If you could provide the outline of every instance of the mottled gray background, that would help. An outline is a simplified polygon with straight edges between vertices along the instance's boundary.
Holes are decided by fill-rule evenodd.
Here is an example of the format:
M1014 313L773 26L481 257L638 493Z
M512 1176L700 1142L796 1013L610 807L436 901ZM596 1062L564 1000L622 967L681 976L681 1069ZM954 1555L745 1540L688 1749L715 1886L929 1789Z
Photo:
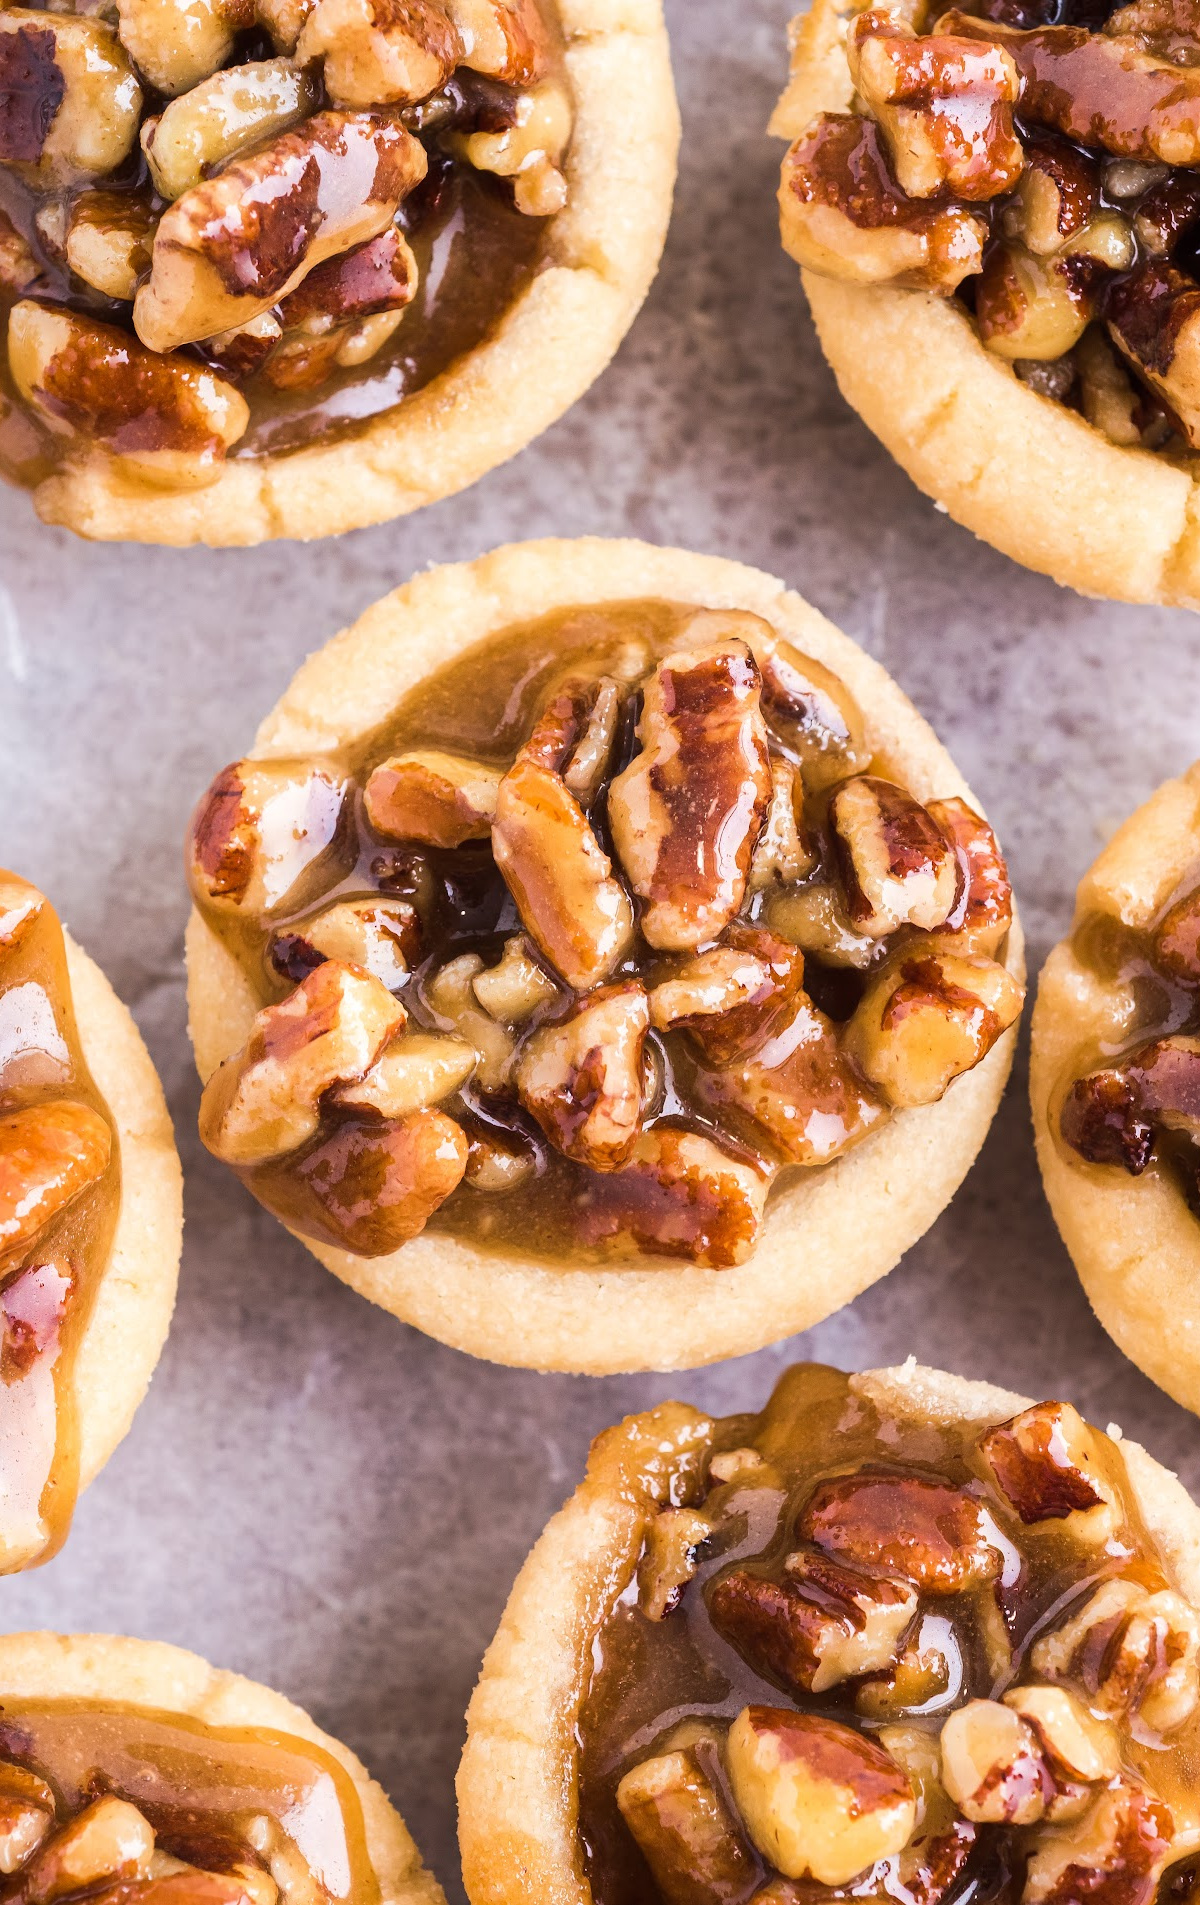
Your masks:
M705 1372L669 1378L553 1379L477 1365L389 1319L329 1277L201 1151L194 1135L197 1089L185 1035L180 841L189 809L215 769L237 756L303 656L419 565L472 556L504 540L555 533L626 533L737 557L783 575L883 661L931 720L987 803L1007 847L1036 965L1068 923L1075 880L1121 817L1200 751L1198 625L1185 614L1090 604L1022 571L934 512L842 403L815 344L793 268L777 249L774 210L778 150L761 132L784 72L787 0L667 0L686 130L675 215L658 284L613 367L564 421L478 487L413 519L320 544L212 554L89 546L37 523L24 496L0 494L0 858L45 887L136 1013L166 1083L187 1172L187 1233L176 1327L130 1437L81 1504L68 1549L45 1570L0 1583L0 1627L44 1626L165 1637L287 1691L359 1752L388 1788L450 1894L458 1890L452 1785L468 1695L516 1570L544 1521L575 1483L590 1436L616 1416L673 1392L720 1410L755 1407L786 1360L805 1352L860 1367L908 1355L1040 1393L1067 1393L1104 1423L1114 1418L1200 1486L1198 1428L1125 1362L1094 1323L1041 1198L1021 1075L1016 1078L980 1160L953 1206L893 1276L808 1337Z

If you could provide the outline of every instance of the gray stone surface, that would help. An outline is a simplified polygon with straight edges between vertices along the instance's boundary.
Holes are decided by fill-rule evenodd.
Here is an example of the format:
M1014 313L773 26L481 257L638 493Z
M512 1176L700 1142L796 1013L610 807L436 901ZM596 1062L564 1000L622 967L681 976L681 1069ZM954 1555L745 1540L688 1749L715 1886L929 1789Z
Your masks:
M777 249L773 201L778 153L761 132L784 70L785 0L669 0L686 133L676 212L660 279L615 365L574 412L508 467L425 515L323 544L210 554L89 546L37 524L23 496L0 496L0 858L44 885L137 1014L169 1091L187 1171L187 1238L176 1328L133 1433L81 1505L70 1545L46 1570L0 1583L0 1628L40 1625L165 1637L286 1690L359 1751L391 1792L451 1895L458 1898L452 1784L470 1687L522 1556L578 1474L590 1436L614 1417L673 1391L717 1409L754 1407L786 1360L807 1353L859 1367L909 1354L1038 1393L1067 1393L1104 1423L1114 1418L1200 1486L1197 1427L1126 1364L1092 1320L1041 1198L1020 1077L957 1201L893 1276L807 1338L692 1376L584 1381L477 1366L384 1317L329 1277L202 1153L194 1136L197 1090L185 1038L180 840L190 806L218 767L238 754L304 654L415 568L541 533L629 533L735 556L782 574L882 660L930 718L986 801L1007 845L1036 964L1067 925L1076 878L1121 817L1199 751L1200 650L1186 616L1086 602L1020 570L933 511L842 403L818 353L793 270Z

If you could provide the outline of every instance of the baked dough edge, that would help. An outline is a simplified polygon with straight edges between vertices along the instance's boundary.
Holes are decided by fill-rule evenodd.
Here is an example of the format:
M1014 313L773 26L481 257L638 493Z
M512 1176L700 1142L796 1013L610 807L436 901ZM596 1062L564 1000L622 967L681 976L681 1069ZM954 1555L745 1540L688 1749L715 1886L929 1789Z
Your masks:
M517 1366L591 1373L690 1367L745 1353L810 1326L841 1307L891 1269L948 1204L983 1142L1008 1078L1017 1030L1014 1025L977 1069L959 1078L937 1105L899 1112L856 1150L772 1199L762 1237L749 1264L718 1271L660 1261L662 1267L560 1270L515 1254L488 1254L461 1240L426 1232L390 1256L370 1260L323 1246L305 1245L351 1287L429 1335L474 1355ZM882 667L779 580L735 562L634 542L592 538L511 544L473 562L427 570L379 602L306 662L257 733L253 753L277 757L332 748L379 725L412 684L488 635L556 608L645 597L753 610L842 677L863 706L871 743L894 760L918 799L961 795L978 805L940 741ZM202 1079L244 1042L255 1010L252 993L232 958L195 911L187 929L190 1031ZM1015 913L1006 962L1023 979L1023 938Z

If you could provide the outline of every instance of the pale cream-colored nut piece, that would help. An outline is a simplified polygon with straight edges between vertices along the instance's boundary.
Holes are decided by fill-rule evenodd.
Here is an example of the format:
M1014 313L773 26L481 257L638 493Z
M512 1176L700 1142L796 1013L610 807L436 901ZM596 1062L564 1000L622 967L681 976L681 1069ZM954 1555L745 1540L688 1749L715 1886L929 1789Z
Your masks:
M140 339L155 351L167 351L243 325L287 296L317 264L385 232L403 200L426 173L425 149L394 118L382 113L329 111L316 114L186 192L165 211L156 233L150 279L138 288L133 320Z
M462 57L462 41L446 13L434 0L318 0L304 22L295 51L296 62L304 67L322 59L324 83L329 99L336 106L359 108L422 100L442 86Z
M404 943L414 931L417 916L410 902L379 897L340 901L304 922L288 935L322 957L359 966L394 992L404 985L410 972Z
M804 791L799 770L789 762L775 757L771 763L771 795L764 826L754 849L748 883L751 891L759 891L782 884L786 885L805 878L815 867L815 856L801 836L800 825Z
M500 961L493 967L480 971L472 982L475 997L494 1020L509 1025L523 1024L541 1007L558 996L559 988L531 954L527 941L520 935L514 935L505 942Z
M387 838L412 840L450 850L469 840L488 838L495 815L501 773L489 766L435 750L420 750L389 758L371 771L363 796L367 816L375 830Z
M980 337L990 351L1010 361L1058 359L1075 346L1093 317L1093 302L1070 273L1061 257L1040 258L1014 240L997 245L989 254L978 283L976 322Z
M0 210L0 287L11 294L19 296L31 290L41 277L41 268L29 244L4 211Z
M0 1874L10 1876L24 1865L54 1824L53 1797L47 1790L39 1798L12 1789L13 1781L0 1780Z
M144 1815L129 1802L109 1794L89 1805L45 1842L22 1881L22 1894L36 1905L45 1905L64 1894L79 1891L103 1881L146 1878L156 1836Z
M11 308L8 325L8 366L17 391L55 434L77 440L81 455L94 448L124 474L151 489L196 489L218 479L226 450L243 435L250 416L247 402L231 384L194 362L146 351L122 329L78 317L66 309L24 300ZM146 440L151 447L132 447L129 438Z
M525 1145L519 1145L506 1135L479 1125L468 1131L469 1149L465 1181L481 1193L505 1194L527 1180L535 1168L536 1160L531 1149Z
M498 1090L508 1082L515 1045L512 1033L479 1007L473 984L483 971L483 961L477 954L464 954L450 961L427 979L424 988L424 998L429 1009L443 1029L453 1032L478 1054L477 1078L485 1090Z
M392 1040L361 1079L336 1087L330 1094L330 1102L348 1109L372 1111L387 1119L399 1118L438 1103L458 1089L473 1073L479 1058L473 1046L447 1035L406 1030Z
M586 990L606 978L626 952L633 938L633 912L629 901L580 804L553 767L522 752L500 782L491 839L496 862L514 898L526 931L553 968L576 990Z
M99 1180L108 1166L112 1149L112 1132L106 1119L89 1106L70 1099L49 1099L0 1115L0 1265L28 1246L47 1225L78 1196Z
M1081 1702L1064 1687L1036 1686L1014 1686L1003 1695L1003 1702L1031 1725L1056 1772L1088 1784L1102 1783L1116 1776L1120 1769L1120 1749L1114 1728L1093 1716Z
M1001 217L1004 234L1018 239L1034 254L1045 257L1054 254L1091 219L1099 206L1101 179L1098 167L1083 153L1062 141L1037 138L1026 143L1024 167L1010 202Z
M624 1774L615 1794L620 1812L648 1864L658 1890L667 1905L696 1905L700 1901L742 1897L755 1879L755 1860L727 1803L700 1763L693 1748L653 1756Z
M250 23L253 10L239 0L117 0L120 39L135 64L157 91L172 96L182 94L217 71L231 55L237 28Z
M916 1823L916 1802L909 1781L896 1762L874 1742L831 1720L781 1709L751 1705L738 1715L727 1736L727 1766L735 1800L755 1846L787 1878L811 1877L826 1885L842 1885L878 1860L898 1853L906 1845Z
M476 132L451 141L475 169L517 181L518 209L537 215L535 208L548 188L552 194L550 210L560 209L566 201L566 187L556 163L560 159L571 137L573 114L569 93L559 81L548 78L520 95L515 125L498 132ZM520 185L527 177L536 195L521 205ZM560 182L554 187L551 175Z
M1026 1868L1023 1905L1066 1905L1103 1889L1126 1904L1154 1897L1155 1882L1170 1853L1175 1824L1166 1805L1143 1790L1123 1781L1101 1791L1082 1817L1068 1824L1048 1827L1037 1834Z
M314 876L325 865L338 840L347 784L343 773L320 760L286 759L268 761L248 760L233 764L216 777L194 815L189 833L188 862L190 879L207 903L249 914L282 910L306 876Z
M457 27L464 49L463 62L472 69L525 88L538 77L548 49L547 29L536 0L444 0L444 9Z
M926 1615L919 1620L913 1634L888 1671L861 1683L855 1694L855 1709L866 1718L889 1721L921 1709L932 1710L951 1703L961 1679L961 1662L952 1626L942 1616Z
M254 11L257 22L267 31L277 52L290 55L294 53L303 27L315 4L315 0L255 0Z
M766 817L771 791L767 733L760 706L761 677L752 653L743 640L729 637L674 651L660 663L645 687L638 733L641 751L609 786L608 815L615 850L636 894L645 902L639 926L649 945L666 950L690 950L717 936L737 913L744 899L752 854Z
M967 1818L978 1823L1028 1825L1044 1817L1050 1784L1037 1733L1028 1721L1010 1707L991 1700L976 1699L948 1715L940 1736L942 1784Z
M66 237L66 258L71 271L93 288L114 299L132 300L140 276L148 269L156 218L148 205L132 194L92 190L82 193L72 206Z
M1180 1726L1195 1710L1199 1696L1200 1616L1176 1591L1165 1588L1153 1592L1125 1578L1104 1582L1073 1617L1035 1642L1031 1655L1033 1670L1049 1679L1073 1678L1083 1687L1094 1707L1116 1718L1135 1711L1145 1724L1165 1734ZM1104 1637L1102 1648L1089 1643L1093 1634Z
M174 201L223 164L256 143L284 132L313 110L317 95L313 74L283 58L243 63L213 74L170 102L160 115L143 123L140 140L156 189L162 197Z
M112 28L103 21L18 7L0 9L0 83L6 103L4 150L8 162L16 164L37 186L64 185L106 175L121 165L133 148L144 98L125 51Z
M863 971L878 958L880 941L858 931L850 921L840 889L832 883L813 881L784 890L768 892L764 912L764 922L774 932L830 965Z
M319 1127L321 1096L335 1085L361 1079L405 1022L404 1006L377 980L355 968L329 960L315 969L286 999L257 1013L248 1042L219 1067L203 1090L200 1112L200 1134L207 1147L229 1164L250 1165L289 1153L304 1143Z
M973 202L992 198L1015 187L1024 166L1024 154L1013 128L1012 107L1019 97L1020 82L1013 60L1001 47L936 34L919 36L910 28L868 12L852 25L846 42L851 76L868 112L884 132L897 182L903 192L922 200L939 193L955 194Z
M829 818L846 892L847 909L856 930L871 937L885 938L903 924L929 930L942 924L952 909L958 885L958 865L948 840L926 809L904 789L877 776L863 775L848 779L837 787L829 804Z
M637 1571L639 1609L649 1620L660 1621L679 1605L685 1587L694 1576L697 1564L696 1551L712 1532L712 1523L700 1510L688 1507L666 1507L656 1516L647 1530L644 1549Z
M980 1440L980 1452L998 1488L1027 1526L1053 1522L1078 1541L1105 1542L1120 1520L1120 1509L1114 1489L1101 1472L1100 1436L1069 1403L1048 1401L1033 1406L1010 1421L988 1431Z
M565 785L583 807L588 808L597 794L611 757L621 705L620 687L614 679L605 676L596 683L595 698L582 731L562 772Z
M742 1480L764 1470L768 1466L759 1451L750 1447L720 1451L712 1457L709 1466L709 1477L714 1484L723 1485Z
M898 1109L937 1102L955 1078L981 1062L1002 1034L1019 1016L1025 991L999 962L967 955L943 954L918 942L909 951L895 954L869 983L843 1035L843 1049L889 1104Z
M643 1110L642 1052L649 1021L648 997L639 982L631 981L604 988L579 1002L567 1019L536 1031L523 1044L516 1060L515 1083L521 1101L561 1153L599 1172L619 1171L629 1162L640 1133Z
M719 1016L749 1002L771 980L765 961L752 952L720 944L688 961L675 977L656 985L649 995L650 1021L657 1029L667 1030L682 1020L698 1016Z

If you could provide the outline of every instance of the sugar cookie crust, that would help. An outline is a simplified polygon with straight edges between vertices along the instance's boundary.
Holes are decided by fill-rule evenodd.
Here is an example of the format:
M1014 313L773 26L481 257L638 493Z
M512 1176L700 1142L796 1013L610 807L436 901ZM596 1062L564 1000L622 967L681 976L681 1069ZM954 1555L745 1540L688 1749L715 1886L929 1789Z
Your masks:
M688 1367L748 1352L811 1325L848 1302L893 1267L948 1203L982 1144L1011 1068L1015 1026L975 1070L956 1080L940 1104L895 1113L868 1141L810 1178L800 1177L771 1200L762 1237L747 1265L716 1271L664 1261L654 1267L559 1270L514 1253L486 1254L463 1240L426 1232L390 1256L366 1259L320 1245L305 1245L351 1287L432 1336L477 1356L518 1366L591 1373ZM960 795L979 805L931 729L881 667L780 581L740 564L635 542L580 539L510 545L476 561L427 571L378 603L307 662L258 731L253 754L278 757L332 749L380 724L412 684L494 632L561 607L642 597L753 610L842 677L863 708L870 744L889 757L919 800ZM237 964L195 911L187 932L190 1030L202 1080L244 1042L256 1005ZM1023 978L1023 936L1015 916L1006 954L1009 970Z
M670 212L680 132L661 0L556 0L575 108L574 132L565 167L570 196L547 236L546 264L506 313L493 334L398 407L371 420L354 437L254 459L232 457L215 485L174 495L131 485L96 463L49 477L34 493L39 515L89 538L167 544L250 545L274 538L312 539L399 517L463 489L527 445L577 400L606 366L636 315L657 270Z
M1115 445L1076 413L1022 384L1008 364L986 349L956 301L922 291L851 286L807 271L800 273L821 344L843 395L915 483L963 526L1020 563L1090 596L1200 608L1200 459L1169 461L1154 452ZM844 50L844 23L834 0L814 0L810 13L792 24L792 75L769 124L771 133L793 141L817 112L847 112L853 95Z
M320 1730L306 1713L282 1695L244 1677L212 1667L200 1657L172 1645L113 1636L27 1633L0 1637L0 1699L97 1699L155 1708L221 1727L255 1727L286 1732L321 1746L347 1769L362 1803L369 1855L380 1884L383 1905L445 1905L442 1890L423 1864L403 1821L357 1757L346 1747Z
M648 1519L665 1500L672 1464L709 1420L681 1404L666 1404L608 1430L593 1446L586 1478L544 1531L518 1577L468 1710L468 1738L457 1780L464 1882L472 1905L513 1905L533 1897L545 1905L591 1905L592 1891L583 1873L576 1832L577 1767L576 1724L590 1679L594 1636L634 1572ZM1001 1389L910 1363L898 1368L866 1372L851 1379L857 1389L903 1417L934 1422L1005 1420L1028 1400ZM1195 1604L1200 1594L1200 1512L1175 1477L1133 1442L1121 1444L1141 1513L1170 1562L1181 1590Z
M1030 1088L1038 1161L1054 1218L1098 1319L1124 1353L1181 1405L1200 1414L1200 1226L1168 1172L1152 1169L1136 1179L1119 1168L1089 1165L1069 1151L1058 1136L1058 1113L1076 1056L1104 1025L1109 990L1101 979L1079 962L1068 937L1054 949L1042 970L1032 1021ZM1200 766L1198 762L1181 778L1167 782L1125 822L1080 884L1077 915L1106 911L1136 928L1151 922L1191 864L1200 859Z

